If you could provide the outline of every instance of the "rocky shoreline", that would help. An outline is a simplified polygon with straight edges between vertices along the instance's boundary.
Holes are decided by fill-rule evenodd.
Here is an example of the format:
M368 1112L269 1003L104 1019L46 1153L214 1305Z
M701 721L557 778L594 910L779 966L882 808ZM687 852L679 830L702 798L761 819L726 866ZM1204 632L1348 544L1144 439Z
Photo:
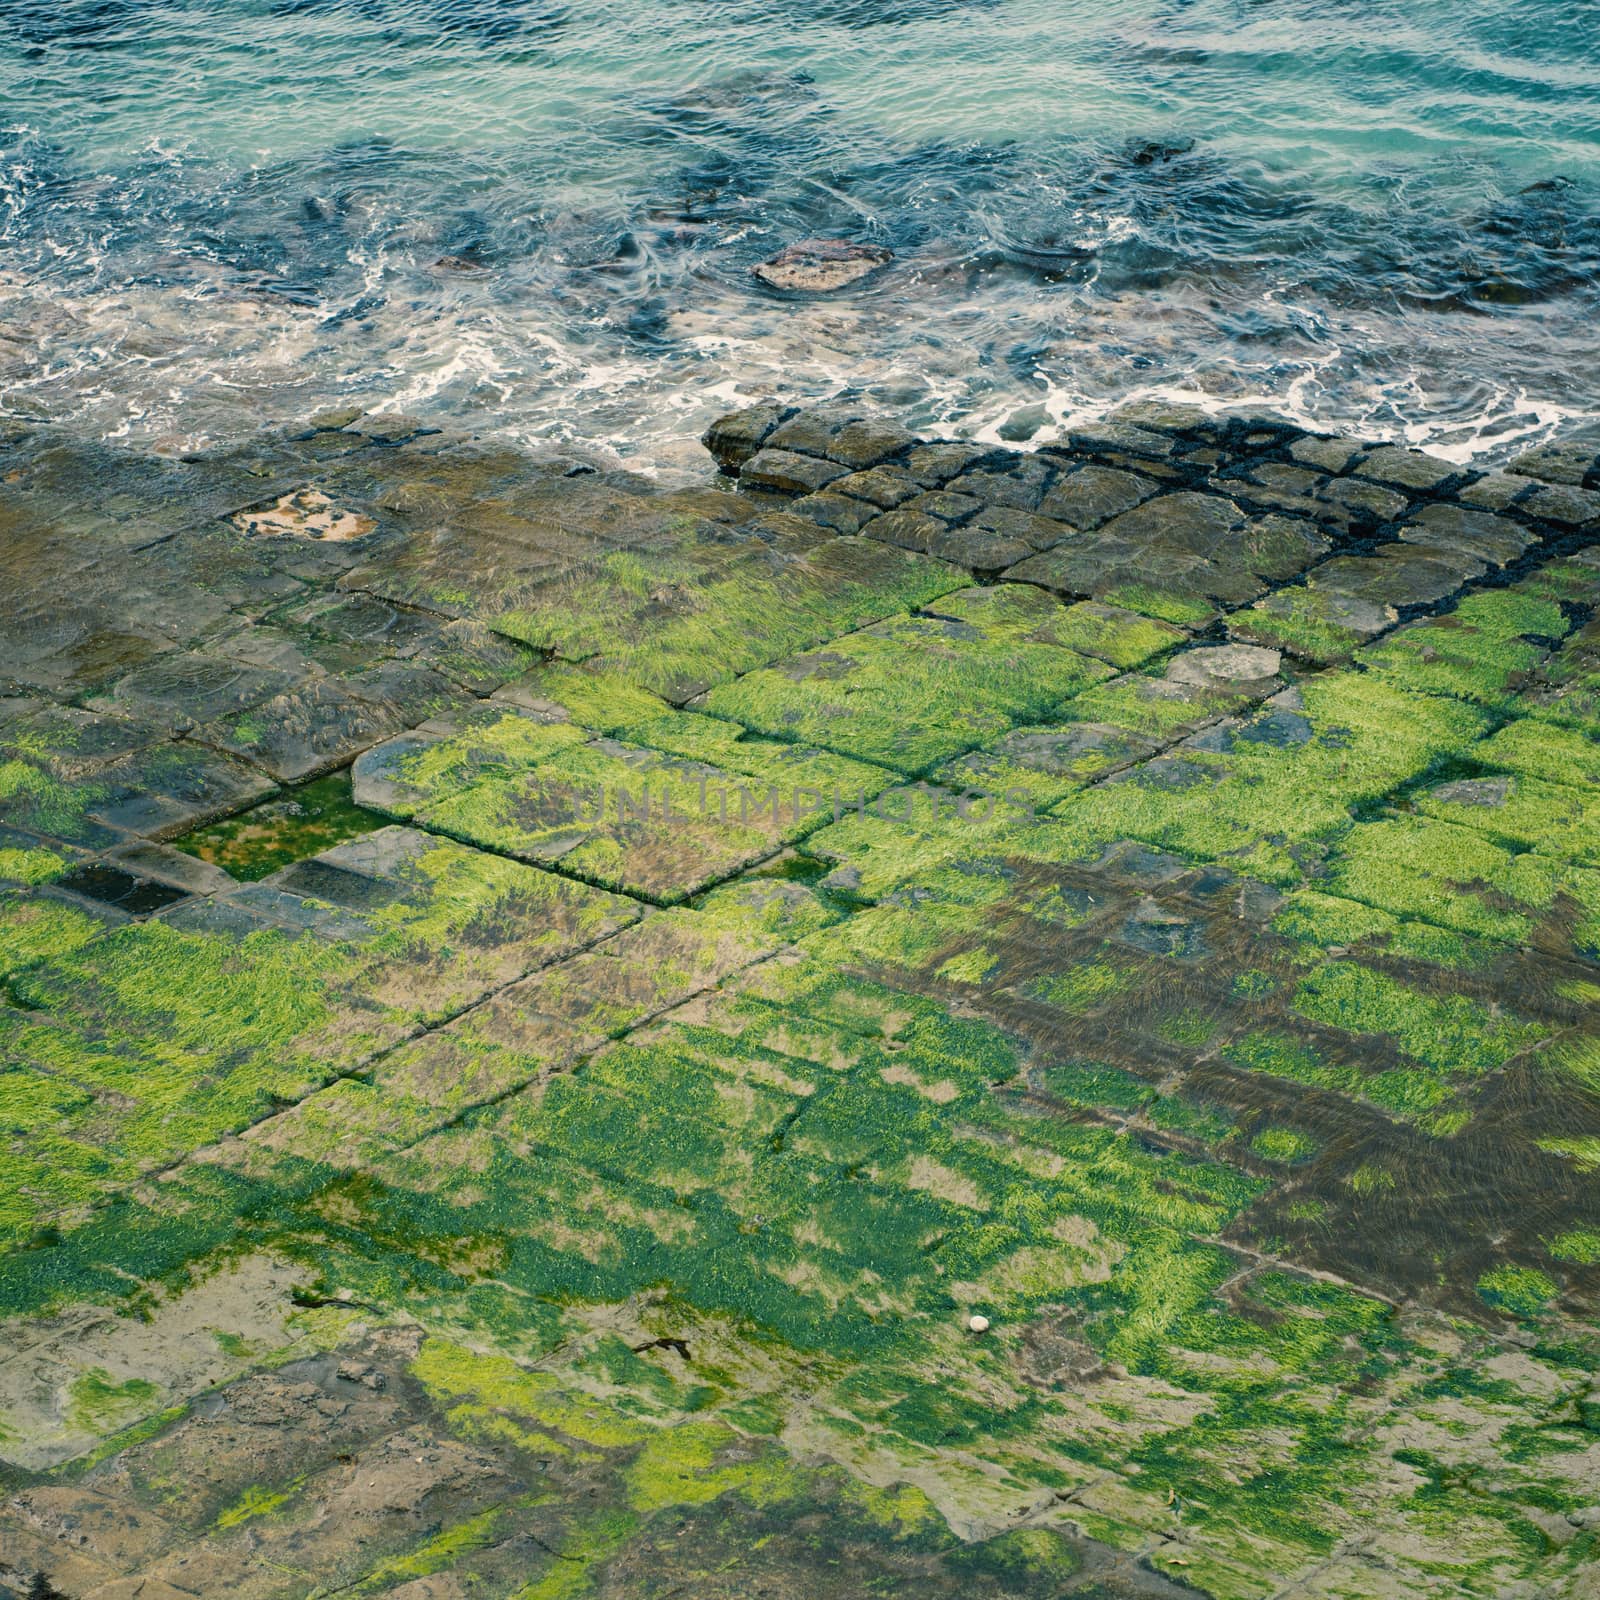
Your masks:
M1554 444L1491 472L1258 416L1139 404L1029 453L922 437L864 408L756 405L712 425L705 484L671 491L564 450L535 455L407 418L345 411L201 457L156 460L18 425L0 432L0 549L9 595L0 653L0 1129L10 1170L0 1220L0 1596L853 1594L1586 1597L1600 1538L1600 1231L1591 1197L1600 1141L1600 452Z

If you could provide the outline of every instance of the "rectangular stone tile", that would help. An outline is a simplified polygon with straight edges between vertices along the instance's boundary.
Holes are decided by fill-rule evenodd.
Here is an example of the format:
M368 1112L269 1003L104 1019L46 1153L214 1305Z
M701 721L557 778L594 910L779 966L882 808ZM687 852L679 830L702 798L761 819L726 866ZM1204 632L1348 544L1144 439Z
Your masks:
M1304 466L1267 462L1226 469L1211 479L1213 488L1253 507L1308 519L1330 532L1346 536L1364 536L1405 517L1413 502L1396 488L1359 477L1325 476Z
M1520 688L1550 655L1551 645L1566 633L1568 624L1559 604L1521 586L1470 593L1453 611L1399 628L1382 641L1356 653L1360 665L1411 691L1454 695L1490 706L1508 708L1516 703Z
M118 679L107 692L89 703L92 708L156 720L164 726L185 728L226 715L245 711L289 690L296 680L290 672L259 669L218 654L173 651Z
M1600 866L1600 792L1509 773L1491 776L1450 780L1418 792L1412 802L1422 814L1481 832L1497 842L1575 864Z
M781 421L763 441L766 447L822 457L856 470L869 469L901 455L917 442L904 429L869 410L842 404L831 404L802 411Z
M1490 568L1501 568L1522 556L1535 541L1533 533L1523 525L1506 518L1467 510L1450 504L1433 504L1422 508L1396 535L1401 541L1453 551L1482 561Z
M896 551L868 539L823 538L804 545L779 536L772 544L756 538L674 554L621 556L574 573L542 589L532 604L493 619L496 629L568 660L588 660L680 703L718 682L850 629L909 608L965 583L965 575L946 565Z
M183 740L148 747L101 768L81 790L91 822L158 840L172 839L205 822L246 808L274 791L276 784L260 770L196 743Z
M1043 496L1038 507L1040 515L1065 524L1080 532L1089 531L1160 492L1161 485L1136 474L1090 464L1062 473Z
M1553 957L1594 960L1600 953L1600 871L1498 843L1481 831L1424 816L1399 813L1359 824L1334 848L1318 884L1330 894L1480 939L1531 946Z
M1244 604L1262 594L1270 583L1293 577L1326 553L1330 542L1311 525L1278 517L1252 518L1225 497L1186 492L1160 496L1109 520L1101 529L1019 564L1007 572L1007 580L1033 582L1062 594L1098 599L1181 625L1207 624L1220 610Z
M1161 673L1129 674L1088 689L1063 708L1051 724L1016 729L988 747L936 769L932 777L956 792L1008 797L1007 804L1046 808L1078 789L1143 760L1210 721L1239 712L1282 689L1277 652L1245 646L1200 648L1176 654ZM1069 607L1064 615L1092 607Z
M1294 658L1319 666L1330 666L1347 660L1360 646L1397 624L1399 617L1394 607L1328 589L1312 588L1303 584L1287 587L1227 617L1226 626L1230 638L1280 649Z
M1064 823L1088 836L1136 838L1199 858L1226 861L1276 882L1293 882L1313 863L1319 850L1349 825L1352 806L1373 801L1424 772L1435 760L1467 750L1483 726L1483 715L1457 702L1405 694L1366 677L1346 672L1308 680L1266 702L1253 717L1228 719L1185 740L1181 745L1056 808Z
M1335 556L1307 574L1307 587L1337 594L1378 606L1399 610L1431 606L1485 573L1487 565L1476 557L1434 547L1424 550L1400 543L1378 547L1370 556Z
M981 603L944 600L936 613L888 622L836 640L829 646L715 689L696 704L768 736L801 740L914 775L1021 722L1036 720L1087 686L1112 674L1104 663L1035 638L1042 623L1038 599L1007 586L983 592Z
M358 793L440 832L662 902L680 899L769 854L821 824L835 792L872 795L892 780L887 772L796 745L749 738L726 721L675 713L638 725L639 738L658 738L664 749L592 736L572 723L542 724L509 712L497 722L423 745L406 743L385 772L381 796L358 774ZM380 750L367 768L388 759Z
M166 739L169 730L158 721L144 716L92 711L77 707L39 701L22 703L16 716L7 718L0 730L0 756L23 760L54 777L69 782L80 780L118 759Z

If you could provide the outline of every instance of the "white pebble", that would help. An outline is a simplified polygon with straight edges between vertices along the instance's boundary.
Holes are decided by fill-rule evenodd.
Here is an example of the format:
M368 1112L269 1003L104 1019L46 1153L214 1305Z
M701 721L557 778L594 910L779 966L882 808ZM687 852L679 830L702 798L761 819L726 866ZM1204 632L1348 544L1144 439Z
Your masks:
M970 1331L977 1333L982 1333L988 1330L990 1326L990 1322L988 1318L980 1314L974 1314L968 1317L967 1325Z

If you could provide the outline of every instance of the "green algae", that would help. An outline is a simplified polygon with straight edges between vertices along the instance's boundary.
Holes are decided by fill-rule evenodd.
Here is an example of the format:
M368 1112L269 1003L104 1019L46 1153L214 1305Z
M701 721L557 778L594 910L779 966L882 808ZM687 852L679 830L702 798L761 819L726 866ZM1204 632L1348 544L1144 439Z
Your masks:
M102 783L65 780L26 760L14 758L0 761L0 822L54 839L93 848L113 841L110 832L93 821L89 813L108 792Z
M828 646L713 690L703 701L706 710L770 737L801 741L915 777L1021 723L1039 720L1088 685L1112 675L1105 663L1032 637L1039 627L1035 606L1009 597L1020 592L1007 588L981 608L981 621L942 615L897 619L833 641Z
M535 1534L562 1556L533 1556L517 1498L449 1504L398 1553L386 1544L340 1592L372 1592L436 1574L483 1593L592 1594L707 1526L754 1558L764 1537L812 1515L819 1483L769 1442L793 1428L882 1483L908 1471L970 1523L1042 1505L1216 1595L1268 1593L1296 1572L1354 1588L1334 1540L1374 1528L1399 1582L1498 1592L1565 1581L1593 1552L1582 1532L1558 1556L1517 1504L1560 1516L1588 1504L1575 1482L1585 1430L1549 1396L1575 1392L1593 1352L1558 1358L1557 1281L1522 1257L1573 1263L1560 1289L1577 1305L1598 1247L1571 1219L1593 1151L1588 980L1596 907L1579 812L1514 814L1524 783L1586 788L1588 765L1579 706L1557 715L1520 685L1567 626L1554 578L1410 627L1252 717L1246 691L1172 692L1175 680L1139 672L1012 712L939 779L1009 778L1060 817L824 814L759 876L698 878L704 846L641 836L543 869L435 836L402 856L366 843L254 901L317 930L301 939L122 929L48 896L15 896L0 911L9 989L0 1124L12 1166L0 1307L11 1313L92 1301L138 1312L231 1254L270 1243L303 1269L307 1312L351 1329L400 1309L427 1334L414 1376L472 1459L554 1474ZM564 654L518 684L534 716L474 711L460 737L414 739L407 817L461 801L462 834L516 852L522 836L479 834L494 790L602 743L743 778L810 753L786 728L769 737L668 704L751 659L764 663L851 628L822 603L783 632L747 611L740 641L695 610L719 582L794 597L762 555L618 563L626 603L615 648L580 584L519 601ZM1410 1308L1260 1265L1260 1251L1347 1274L1342 1242L1415 1208L1442 1169L1427 1141L1453 1139L1464 1182L1492 1169L1492 1137L1565 1155L1574 1173L1529 1233L1506 1227L1489 1271L1473 1238L1414 1265L1395 1254ZM1162 626L1034 600L1017 604L1016 647L1146 667L1175 642ZM1057 1593L1077 1570L1070 1543L1034 1525L947 1556L978 1593ZM1421 1307L1479 1284L1479 1308L1537 1318L1550 1346L1513 1351L1458 1323L1439 1341L1468 1349L1457 1377L1417 1330ZM242 1490L184 1538L280 1541L299 1503L293 1475ZM852 1512L919 1557L955 1541L920 1490L860 1490ZM1460 771L1515 778L1507 828L1492 803L1437 821L1424 787ZM897 710L887 666L869 684L882 716L971 737L966 684ZM1008 601L951 593L934 616L1000 650ZM1116 740L1040 760L1011 743L1015 715L1029 737L1092 725ZM583 881L644 882L622 856L642 846L661 898L694 896L663 915ZM1187 738L1137 803L1109 773ZM1526 1389L1470 1373L1491 1354L1528 1372ZM656 1334L694 1343L693 1369L647 1348ZM1122 848L1125 838L1251 877ZM619 1505L578 1510L595 1483Z
M1065 607L1048 623L1049 639L1081 654L1095 657L1120 670L1135 668L1183 643L1185 636L1182 630L1147 616L1086 602Z
M1308 1159L1317 1149L1316 1141L1295 1129L1276 1127L1262 1130L1251 1141L1251 1148L1264 1159L1284 1163L1295 1163Z
M1377 645L1358 652L1355 659L1367 669L1411 692L1451 696L1501 708L1514 703L1517 688L1547 655L1552 642L1563 638L1569 626L1559 605L1544 597L1511 589L1468 595L1453 612L1401 628Z
M1494 1269L1480 1278L1476 1286L1478 1294L1487 1303L1516 1317L1535 1317L1546 1311L1558 1292L1558 1286L1547 1275L1533 1268L1506 1266Z
M1327 1058L1307 1041L1265 1030L1246 1033L1224 1046L1223 1056L1240 1069L1290 1080L1370 1103L1403 1120L1416 1120L1436 1112L1453 1098L1448 1065L1434 1072L1421 1071L1414 1062L1372 1071Z
M55 852L44 848L6 846L0 848L0 879L31 886L49 882L65 873L69 866L68 860Z
M1299 958L1302 964L1314 964L1329 952L1360 946L1363 952L1413 960L1442 967L1468 969L1482 965L1492 957L1493 949L1444 928L1398 916L1362 900L1326 894L1310 889L1296 889L1288 895L1271 923L1274 932L1302 947ZM1402 895L1405 887L1402 867L1396 873ZM1392 886L1380 880L1379 897Z
M1216 614L1215 606L1202 599L1188 595L1173 593L1147 584L1125 583L1105 592L1101 598L1108 604L1126 609L1166 623L1182 627L1200 627L1213 620Z
M1469 752L1474 763L1489 769L1582 788L1600 785L1600 740L1582 731L1558 725L1536 715L1512 720Z
M303 1476L278 1489L271 1489L258 1485L252 1485L218 1514L214 1525L220 1530L225 1531L257 1518L272 1515L293 1502L304 1484Z
M352 803L349 772L331 774L286 792L286 796L196 831L174 841L175 848L220 867L242 882L256 882L282 867L386 825L386 819Z
M1348 659L1362 643L1365 633L1351 623L1348 612L1339 597L1300 585L1285 590L1247 610L1235 612L1228 621L1229 636L1279 648L1301 660L1320 666L1334 665Z
M1137 838L1202 859L1229 860L1270 881L1291 884L1302 876L1304 855L1347 830L1355 807L1372 802L1470 740L1483 726L1478 714L1457 702L1406 695L1365 674L1345 673L1307 681L1298 691L1303 711L1292 711L1288 743L1277 741L1269 724L1253 739L1251 723L1197 748L1193 741L1171 758L1158 759L1060 804L1054 814L1085 839Z
M1561 864L1542 854L1512 849L1469 827L1410 816L1395 816L1361 824L1342 841L1327 866L1327 883L1333 894L1476 937L1514 943L1524 942L1563 903L1579 912L1572 924L1572 937L1582 951L1600 947L1600 873Z
M804 1482L801 1474L775 1451L766 1451L752 1459L722 1460L729 1447L740 1447L740 1436L719 1421L685 1422L652 1435L634 1458L626 1473L628 1498L634 1509L645 1514L667 1507L704 1505L729 1493L737 1493L759 1507L793 1496Z
M1569 1229L1551 1238L1549 1244L1550 1253L1557 1258L1582 1265L1600 1265L1600 1232L1592 1229Z
M678 902L822 827L840 803L867 802L893 780L880 769L784 743L748 737L725 722L693 714L665 713L645 722L639 731L653 746L590 738L572 723L541 724L513 714L400 756L394 773L400 787L390 809L439 833L663 903Z
M1409 1056L1437 1072L1474 1075L1497 1070L1511 1058L1544 1037L1544 1029L1506 1014L1497 1014L1462 996L1429 996L1409 988L1382 973L1352 962L1333 962L1304 978L1296 991L1295 1008L1309 1019L1352 1032L1390 1035Z
M1417 794L1413 805L1422 814L1479 831L1497 843L1517 851L1532 851L1555 860L1585 866L1600 866L1600 804L1587 789L1519 775L1457 780Z
M965 575L935 561L872 542L840 541L784 559L755 540L738 547L686 546L674 551L613 552L584 568L541 586L531 601L493 616L495 630L571 662L588 661L643 688L677 701L822 640L933 599L967 582Z
M593 1397L567 1387L551 1373L529 1371L505 1356L473 1352L440 1339L426 1340L411 1367L415 1376L437 1400L459 1406L462 1402L489 1408L514 1421L532 1425L584 1445L613 1449L642 1442L651 1436L649 1425L595 1402Z
M0 1039L13 1062L77 1090L79 1099L39 1103L14 1131L13 1151L23 1166L16 1185L28 1215L42 1217L82 1201L90 1188L128 1182L139 1170L171 1160L308 1092L329 1077L329 1067L290 1048L329 1015L326 994L337 965L332 951L319 941L263 931L234 942L184 933L157 923L133 923L58 952L48 967L35 964L11 977L12 988L26 1010L0 1013Z
M116 1431L119 1426L146 1413L159 1393L156 1385L144 1379L132 1377L119 1381L103 1368L92 1368L79 1374L72 1380L69 1390L69 1416L75 1426L90 1432L103 1433Z
M89 913L56 900L0 893L0 979L15 974L37 963L48 962L66 958L106 932L106 924Z

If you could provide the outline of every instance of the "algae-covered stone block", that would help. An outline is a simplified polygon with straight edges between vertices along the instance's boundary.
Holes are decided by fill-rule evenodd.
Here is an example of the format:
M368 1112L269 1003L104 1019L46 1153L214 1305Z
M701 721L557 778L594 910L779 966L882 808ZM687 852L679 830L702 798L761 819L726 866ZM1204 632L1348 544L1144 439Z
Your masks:
M822 824L838 796L869 799L893 780L889 773L804 746L747 737L728 721L666 712L630 727L628 742L594 736L569 722L543 723L509 711L497 721L426 741L411 739L375 753L367 774L358 774L358 794L439 832L661 901L674 901L760 859ZM369 774L381 770L381 788Z
M768 736L809 742L910 775L985 741L1015 722L1035 720L1088 685L1112 675L1106 664L1030 637L1040 625L1035 602L1008 587L994 593L979 621L937 614L895 620L837 639L831 645L711 691L699 705Z
M796 495L808 495L844 475L847 468L825 459L768 446L746 461L740 471L740 483L749 488Z
M751 457L779 424L794 413L794 408L770 404L752 407L723 416L711 424L703 436L703 442L723 472L734 474Z
M1414 803L1422 813L1477 830L1499 842L1577 864L1600 866L1600 800L1591 789L1528 776L1507 774L1451 780L1419 793ZM1507 750L1507 759L1521 766L1515 755Z
M1247 609L1231 613L1226 624L1230 637L1278 647L1298 659L1320 665L1331 665L1348 658L1364 642L1385 631L1399 619L1394 608L1336 591L1299 585L1282 589Z
M107 827L160 840L171 839L213 818L246 808L273 792L277 785L258 769L196 743L178 741L148 747L115 761L97 772L87 791L89 818Z
M1566 633L1568 624L1559 605L1539 595L1514 588L1467 595L1453 611L1403 627L1379 643L1357 652L1358 663L1413 691L1458 695L1494 707L1514 704L1520 688L1549 656L1551 645Z
M1062 594L1097 599L1180 625L1208 623L1220 609L1240 605L1264 593L1269 581L1281 581L1297 574L1326 552L1329 542L1311 525L1279 517L1251 518L1233 501L1214 495L1184 492L1159 496L1113 518L1098 530L1021 563L1006 574L1009 579L1036 583Z

